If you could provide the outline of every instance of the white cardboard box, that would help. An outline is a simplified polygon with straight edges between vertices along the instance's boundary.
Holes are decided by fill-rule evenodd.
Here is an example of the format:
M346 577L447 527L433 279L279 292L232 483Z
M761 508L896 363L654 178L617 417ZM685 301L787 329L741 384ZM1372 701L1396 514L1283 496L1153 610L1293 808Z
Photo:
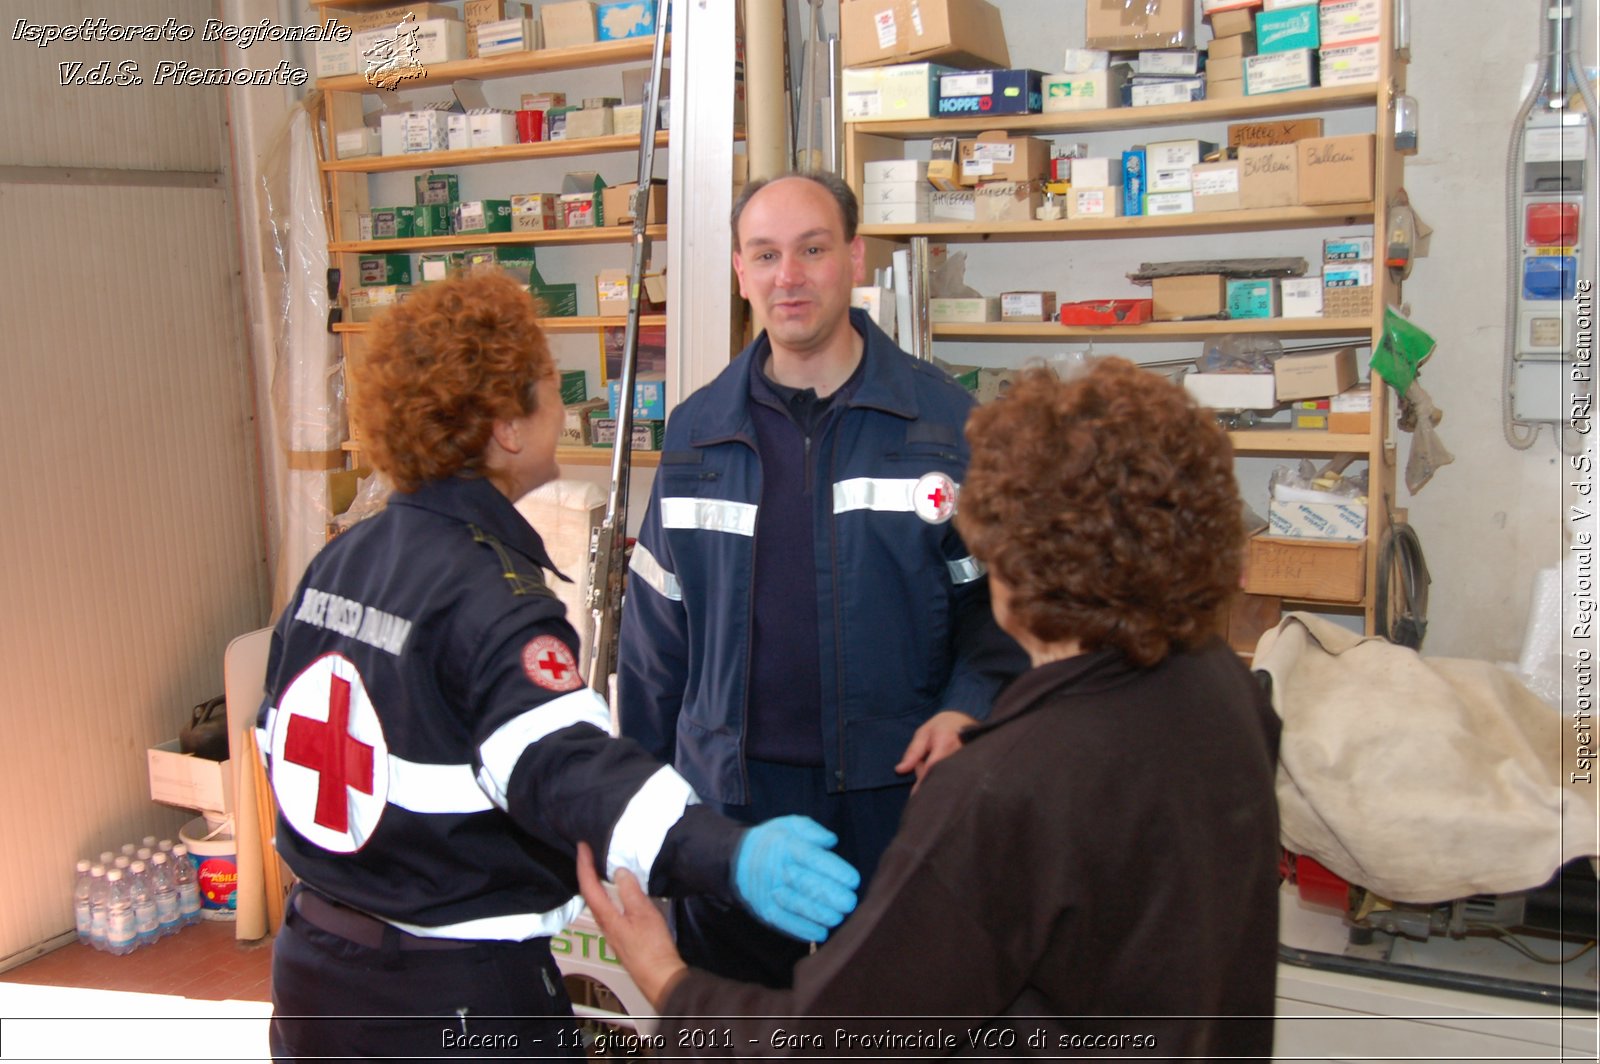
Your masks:
M1334 503L1274 500L1269 501L1268 523L1270 535L1284 537L1356 541L1366 539L1367 506L1361 502Z
M216 762L181 752L179 740L174 739L147 749L148 770L152 800L187 808L225 813L234 811L232 761Z
M1183 377L1184 387L1198 404L1217 410L1272 410L1276 405L1276 382L1272 373L1191 373Z

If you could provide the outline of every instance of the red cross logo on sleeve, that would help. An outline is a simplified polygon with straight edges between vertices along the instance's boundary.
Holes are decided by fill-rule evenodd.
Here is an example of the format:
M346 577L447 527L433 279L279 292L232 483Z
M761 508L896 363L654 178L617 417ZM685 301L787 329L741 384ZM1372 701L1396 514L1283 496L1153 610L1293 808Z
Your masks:
M521 655L524 671L531 681L542 688L555 691L570 691L582 686L583 682L578 670L576 661L569 647L557 637L549 635L541 635L533 638L525 646Z
M283 755L290 762L311 769L318 774L314 822L335 832L348 833L349 821L346 787L368 795L373 793L374 747L355 739L348 733L351 685L348 680L332 675L327 720L323 722L302 716L290 717Z
M948 475L941 472L929 472L917 480L912 493L912 508L919 518L931 524L941 524L949 521L954 514L958 489L955 483Z
M281 692L272 728L270 765L273 791L284 818L293 829L314 844L336 853L356 853L370 840L385 812L391 786L390 756L381 721L362 676L354 663L336 652L320 656L303 669Z

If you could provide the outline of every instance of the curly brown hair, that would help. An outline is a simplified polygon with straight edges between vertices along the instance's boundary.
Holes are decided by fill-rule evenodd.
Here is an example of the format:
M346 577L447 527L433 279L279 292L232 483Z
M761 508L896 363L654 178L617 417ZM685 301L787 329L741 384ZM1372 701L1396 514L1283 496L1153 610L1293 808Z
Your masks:
M375 320L364 352L350 361L350 413L371 463L388 477L396 490L410 493L425 483L459 474L481 475L494 421L516 419L534 411L537 380L555 369L534 301L515 281L499 269L480 269L423 287Z
M971 551L1010 586L1012 618L1044 643L1076 639L1085 650L1117 648L1135 665L1150 666L1175 649L1194 646L1214 630L1219 612L1238 587L1245 534L1228 435L1180 387L1123 359L1103 358L1082 375L1063 382L1046 369L1028 370L1004 398L975 409L966 428L972 456L959 501L957 525Z

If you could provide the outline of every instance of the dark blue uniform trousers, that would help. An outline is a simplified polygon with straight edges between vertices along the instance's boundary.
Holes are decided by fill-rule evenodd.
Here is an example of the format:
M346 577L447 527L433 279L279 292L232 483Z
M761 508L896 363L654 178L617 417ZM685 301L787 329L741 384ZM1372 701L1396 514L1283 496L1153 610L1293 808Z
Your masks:
M290 905L274 945L270 1042L274 1060L326 1057L379 1058L563 1059L584 1057L569 999L546 938L522 942L484 942L446 951L401 948L416 940L390 927L376 950L324 930Z

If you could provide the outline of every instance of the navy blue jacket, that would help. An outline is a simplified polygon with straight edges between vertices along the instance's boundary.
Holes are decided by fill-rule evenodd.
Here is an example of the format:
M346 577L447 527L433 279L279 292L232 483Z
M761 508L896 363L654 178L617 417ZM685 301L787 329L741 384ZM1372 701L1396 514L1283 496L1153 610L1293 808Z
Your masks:
M626 866L656 893L730 892L729 864L742 829L701 806L681 777L628 741L611 738L607 705L584 684L576 663L577 637L540 571L553 568L539 537L507 499L484 479L453 478L392 496L385 510L353 527L316 555L274 631L258 735L280 810L276 845L297 876L321 893L418 935L444 938L518 940L551 935L577 915L574 843L587 840L611 871Z
M982 720L1002 682L1026 668L1026 657L992 620L985 574L948 521L969 454L962 429L974 401L947 374L904 353L860 311L852 311L852 324L865 338L863 377L831 428L811 449L817 492L814 564L819 596L823 744L828 790L838 792L908 782L893 769L918 726L940 710L957 709ZM761 709L747 704L755 517L762 493L762 466L749 410L751 361L765 359L770 349L764 332L714 380L681 403L668 421L660 465L633 557L619 644L618 709L621 732L675 765L702 797L731 805L748 802L743 743L748 715Z

